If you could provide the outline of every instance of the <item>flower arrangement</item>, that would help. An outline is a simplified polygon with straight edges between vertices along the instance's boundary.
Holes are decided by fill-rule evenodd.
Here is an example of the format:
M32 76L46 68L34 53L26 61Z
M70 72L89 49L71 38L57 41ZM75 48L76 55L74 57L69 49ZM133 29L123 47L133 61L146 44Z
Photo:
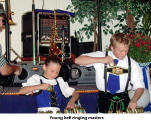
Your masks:
M136 34L129 34L128 37L131 41L131 44L129 50L129 56L131 57L138 62L141 63L151 62L151 38L148 37L142 34L138 34L138 33Z

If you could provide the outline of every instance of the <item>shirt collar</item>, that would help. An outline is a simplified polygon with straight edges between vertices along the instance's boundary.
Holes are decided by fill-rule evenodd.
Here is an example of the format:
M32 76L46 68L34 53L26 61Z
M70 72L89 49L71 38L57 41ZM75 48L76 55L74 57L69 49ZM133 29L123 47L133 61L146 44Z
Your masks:
M43 83L49 83L51 85L56 85L57 83L56 79L48 79L44 76L42 76L40 77Z
M118 59L120 62L121 60L116 57L113 53L111 50L109 55L114 59ZM126 55L123 60L127 60L127 55Z

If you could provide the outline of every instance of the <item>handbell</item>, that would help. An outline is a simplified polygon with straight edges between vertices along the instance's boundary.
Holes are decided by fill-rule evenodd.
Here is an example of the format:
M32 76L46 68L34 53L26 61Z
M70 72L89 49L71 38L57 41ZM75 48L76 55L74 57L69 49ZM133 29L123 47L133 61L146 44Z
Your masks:
M13 22L15 21L12 20L12 15L14 15L14 12L11 12L10 1L11 0L8 0L8 21L9 25L15 25L17 24Z
M134 108L136 109L133 111L129 108L127 108L126 112L129 113L144 113L144 108L142 107L138 108Z
M85 109L84 108L80 106L76 106L75 108L71 109L66 109L65 108L64 113L82 113L82 114L86 113Z
M15 22L11 19L8 20L9 25L16 25L16 23L13 23Z

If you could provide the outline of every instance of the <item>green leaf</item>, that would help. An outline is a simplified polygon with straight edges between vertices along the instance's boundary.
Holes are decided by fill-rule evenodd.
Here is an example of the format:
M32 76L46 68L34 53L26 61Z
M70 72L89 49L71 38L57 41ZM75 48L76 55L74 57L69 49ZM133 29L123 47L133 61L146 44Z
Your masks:
M125 19L120 19L120 22L123 22L124 20Z
M113 27L115 28L119 26L119 24L117 24Z
M151 4L149 3L143 3L142 5L142 0L101 0L100 14L101 18L101 23L102 27L106 30L103 30L103 33L107 35L108 34L113 34L113 29L119 27L119 29L115 31L118 32L122 32L127 33L131 32L128 30L130 30L125 23L127 14L126 12L127 8L133 16L134 15L135 18L136 28L134 28L135 32L141 33L145 33L147 35L151 35L151 28L148 24L148 23L151 24L151 22L142 21L146 24L142 24L141 22L144 15L146 13L150 12L151 8ZM74 12L76 16L70 19L72 23L78 22L84 25L85 19L87 19L89 24L85 24L81 30L79 36L81 35L80 39L84 38L82 37L83 33L84 33L88 36L92 36L94 24L97 24L97 1L91 0L93 1L81 0L71 0L72 5L71 3L67 6L67 10ZM111 27L107 24L110 23L111 23L112 20L114 24L114 19L115 21L116 19L118 24L114 25L114 27L111 31ZM90 23L95 23L93 24Z
M108 33L113 34L113 30L112 29L108 31L110 32Z

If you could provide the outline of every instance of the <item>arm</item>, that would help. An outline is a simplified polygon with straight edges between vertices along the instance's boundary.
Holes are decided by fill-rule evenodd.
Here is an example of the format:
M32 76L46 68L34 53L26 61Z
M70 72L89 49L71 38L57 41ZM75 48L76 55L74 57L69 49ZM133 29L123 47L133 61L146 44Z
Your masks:
M68 103L66 108L70 108L71 109L75 107L75 103L79 98L79 93L78 93L75 91L74 91L71 98Z
M35 91L33 90L38 90L40 85L36 85L32 86L26 86L20 89L18 93L21 94L25 94Z
M133 112L134 110L137 106L137 102L143 93L144 92L144 88L138 88L135 93L133 97L132 98L129 103L128 108L131 108L132 110Z
M113 62L113 58L109 57L111 56L101 57L96 57L84 56L80 56L75 59L75 63L79 65L86 65L96 63L105 63L109 64L109 63Z
M143 78L143 74L142 71L137 62L132 59L131 60L131 84L133 85L132 88L134 91L135 89L135 92L129 103L128 108L131 108L134 112L134 110L137 106L137 102L143 93L144 91L145 86Z
M58 77L57 80L62 93L64 96L64 97L69 98L71 96L72 96L68 103L66 108L74 108L75 104L75 103L78 99L79 97L79 93L76 92L74 88L70 87L66 81L65 83L62 77Z
M6 63L8 64L6 64L2 67L0 67L0 73L4 76L10 75L11 74L20 75L22 71L22 70L19 66L13 65Z
M0 48L0 71L1 75L5 76L13 74L18 75L20 75L22 71L22 68L18 66L14 65L12 65L6 61L6 59L2 56L1 51L1 45Z
M48 84L45 83L43 84L36 85L30 86L26 86L20 89L18 93L21 94L26 94L34 91L35 90L47 90L50 86L50 84L46 83Z

